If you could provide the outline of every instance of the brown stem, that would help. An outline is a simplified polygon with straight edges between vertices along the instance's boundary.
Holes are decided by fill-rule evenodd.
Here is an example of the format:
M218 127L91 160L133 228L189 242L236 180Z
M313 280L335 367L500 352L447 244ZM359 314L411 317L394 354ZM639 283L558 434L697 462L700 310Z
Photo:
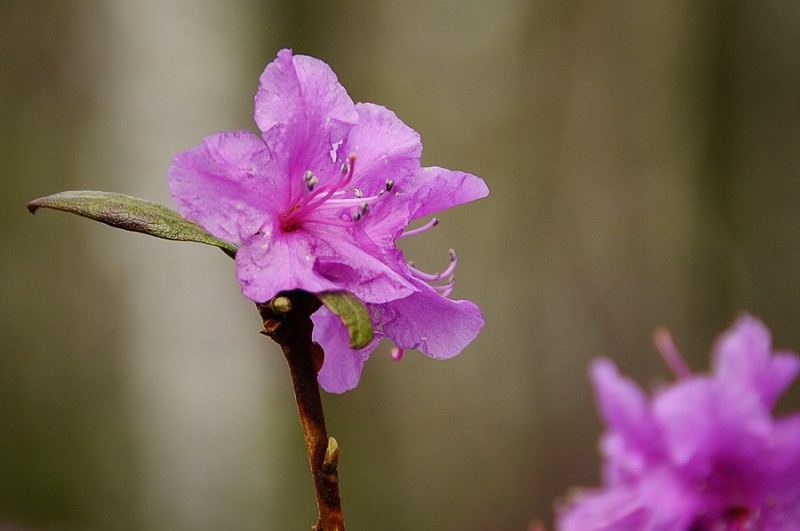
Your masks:
M313 531L345 531L338 485L338 446L335 440L327 435L317 377L317 373L322 361L323 354L321 348L312 339L313 324L310 315L321 305L313 295L300 291L295 291L282 294L269 304L257 305L264 322L264 333L278 343L283 351L290 369L298 410L301 420L316 493L319 516Z

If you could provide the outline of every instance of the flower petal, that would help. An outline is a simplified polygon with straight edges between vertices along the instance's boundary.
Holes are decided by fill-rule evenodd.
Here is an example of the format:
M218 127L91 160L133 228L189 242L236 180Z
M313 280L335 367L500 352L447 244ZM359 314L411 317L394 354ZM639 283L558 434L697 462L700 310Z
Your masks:
M349 345L349 336L346 328L338 317L323 306L311 316L314 323L313 340L320 344L325 354L323 365L318 374L318 381L325 390L332 393L341 393L351 390L358 385L363 367L366 361L381 339L377 334L367 346L358 350L351 349Z
M238 244L248 239L262 227L270 211L277 211L279 198L286 191L281 185L285 183L271 176L272 161L264 141L255 134L245 131L222 133L205 138L201 145L176 155L168 171L168 182L173 199L183 217L199 224L216 237Z
M407 297L380 305L384 333L402 349L417 349L432 358L439 359L446 359L457 355L477 336L484 323L480 309L470 301L462 300L454 301L438 294L425 284L423 288Z
M663 469L652 471L639 482L605 489L588 491L578 496L570 506L559 511L558 529L562 531L671 531L688 529L698 509L700 499L693 493L688 491L677 476L669 471Z
M762 457L752 466L754 491L761 495L759 502L763 505L774 506L772 510L766 512L764 520L764 529L789 530L795 529L800 519L800 463L800 415L796 414L776 422L769 446Z
M557 530L565 531L634 531L643 529L648 513L639 500L638 493L634 488L622 486L615 488L582 492L570 505L559 510Z
M770 410L778 393L795 374L792 355L773 355L768 331L757 321L745 315L718 342L714 352L716 369L711 376L684 375L676 382L656 390L648 406L642 392L633 384L622 379L610 362L600 361L592 365L592 374L603 414L610 429L604 436L602 447L605 456L603 489L578 498L561 516L562 529L595 529L594 524L601 523L600 529L728 529L750 527L761 529L795 529L800 512L800 415L773 420ZM627 444L650 430L650 458L642 459ZM637 521L627 520L634 513L643 517Z
M328 233L324 235L317 235L317 243L315 252L317 272L338 285L343 289L352 293L364 302L373 303L381 303L405 297L414 292L415 288L410 282L387 265L379 249L371 249L368 242L362 242L363 247L356 246L349 239L334 233Z
M236 253L237 276L242 286L242 294L258 303L267 302L283 290L301 289L313 293L340 289L340 286L323 277L314 271L314 242L301 231L286 233L278 230L255 235L244 243Z
M696 376L693 380L682 381L666 390L654 399L653 410L662 433L668 446L672 462L678 466L689 466L691 474L701 477L720 462L728 461L748 464L759 455L767 443L772 429L769 412L750 389L722 385L717 381Z
M291 50L285 49L279 52L277 58L267 66L260 78L255 100L255 120L271 150L285 155L284 177L294 189L304 185L302 178L305 171L311 171L319 177L330 174L332 169L332 152L336 144L340 143L358 120L354 104L330 67L318 59L301 55L293 56Z
M791 490L800 496L800 481L797 480L800 475L800 414L796 413L780 419L774 422L769 448L764 459L758 463L758 468L762 471L761 475L783 482L778 489L784 491Z
M359 115L359 123L350 132L346 140L338 151L338 160L345 160L352 152L357 155L352 187L357 188L366 196L375 196L385 190L388 180L393 181L393 191L374 206L360 224L362 229L380 248L393 248L395 239L409 223L408 202L416 188L416 175L421 171L420 160L422 149L419 134L405 124L390 110L378 105L367 103L357 103L356 108Z
M713 359L714 373L719 379L727 381L734 386L745 386L754 390L761 398L765 406L769 408L773 407L778 398L797 376L800 371L800 359L792 353L780 353L773 355L769 330L760 321L748 315L742 315L727 332L720 337L713 350Z
M397 187L402 187L404 179L412 179L420 169L420 157L423 152L419 134L401 121L392 111L381 106L369 103L358 103L355 108L359 116L358 124L350 132L346 140L339 149L340 157L342 161L352 153L357 155L353 184L367 195L374 195L384 188L387 180L392 179Z
M640 471L647 461L657 456L661 449L659 435L650 411L647 398L641 388L631 380L621 376L612 361L605 359L597 359L590 365L590 375L594 386L600 412L610 430L603 440L602 447L616 473L628 473Z
M438 167L426 167L421 170L417 177L417 186L410 204L410 213L412 220L462 204L486 197L489 191L485 183L481 178L465 172L453 171Z

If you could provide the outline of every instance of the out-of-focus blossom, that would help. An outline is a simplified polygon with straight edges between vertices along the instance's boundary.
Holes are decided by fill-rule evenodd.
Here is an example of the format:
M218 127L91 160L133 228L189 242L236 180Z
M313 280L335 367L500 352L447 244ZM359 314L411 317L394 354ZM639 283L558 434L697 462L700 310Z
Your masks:
M707 375L691 375L665 331L656 339L679 380L657 390L649 398L634 382L619 375L612 361L598 360L590 367L601 414L608 428L599 445L604 459L603 487L579 492L559 511L558 528L564 531L743 531L747 530L786 531L800 529L800 414L774 418L771 412L777 400L800 372L800 361L795 354L772 351L770 334L761 322L745 314L719 339L712 352L712 372Z

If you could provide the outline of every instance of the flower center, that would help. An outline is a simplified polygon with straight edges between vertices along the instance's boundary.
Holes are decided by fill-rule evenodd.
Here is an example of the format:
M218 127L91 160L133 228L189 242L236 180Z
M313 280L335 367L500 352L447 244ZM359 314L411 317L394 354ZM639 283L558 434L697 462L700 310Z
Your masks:
M280 216L282 231L289 232L296 230L308 223L318 223L334 226L349 227L365 217L372 205L388 196L394 185L393 180L387 180L384 188L374 196L364 197L363 192L357 188L348 186L352 183L357 155L351 154L342 166L339 177L332 182L320 185L317 177L310 171L306 171L303 176L303 185L289 203L290 207Z

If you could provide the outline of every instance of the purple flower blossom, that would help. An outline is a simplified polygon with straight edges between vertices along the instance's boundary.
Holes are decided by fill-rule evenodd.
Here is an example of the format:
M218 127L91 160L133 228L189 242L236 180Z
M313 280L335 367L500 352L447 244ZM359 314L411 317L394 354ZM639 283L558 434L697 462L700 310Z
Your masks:
M793 353L773 353L769 332L762 323L745 314L719 339L712 352L713 368L711 375L690 375L666 332L657 337L660 349L678 377L678 381L655 391L650 398L633 382L619 375L612 361L598 360L590 367L601 414L609 427L600 444L604 459L603 488L581 492L559 512L559 528L565 531L631 531L638 530L673 531L796 530L800 524L800 414L774 419L771 412L777 400L800 372L800 360Z
M479 308L470 302L449 300L456 257L451 252L451 266L441 275L428 275L407 264L395 240L434 227L436 219L417 230L406 230L410 222L450 207L485 197L489 192L483 180L470 174L435 167L423 168L420 162L422 147L419 136L385 107L367 103L354 104L328 65L319 60L282 50L263 72L255 98L255 121L262 135L247 131L225 132L205 138L201 145L176 156L167 176L173 198L182 216L199 224L215 236L240 246L236 254L237 274L244 296L262 304L283 291L299 289L314 293L346 289L364 301L373 313L377 339L360 351L350 350L343 325L324 309L315 314L315 337L327 354L318 380L327 391L342 392L357 386L363 364L380 337L388 337L402 349L417 348L432 358L446 358L458 354L477 334L484 323Z

